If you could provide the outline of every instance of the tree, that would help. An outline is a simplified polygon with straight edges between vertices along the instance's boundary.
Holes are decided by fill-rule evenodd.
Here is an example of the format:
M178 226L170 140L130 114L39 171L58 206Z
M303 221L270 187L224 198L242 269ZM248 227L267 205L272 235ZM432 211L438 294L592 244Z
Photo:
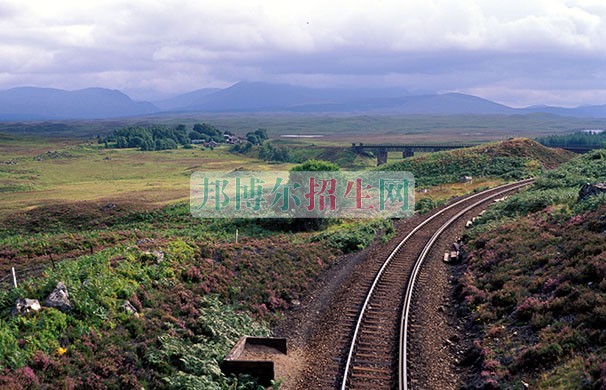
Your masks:
M287 146L282 146L280 147L274 148L273 159L274 161L287 162L289 161L290 157L290 152Z
M297 177L297 172L306 172L310 171L319 172L331 172L340 171L340 167L332 162L311 159L290 169L290 182L300 181ZM311 231L322 230L327 227L328 223L327 219L322 216L324 212L318 211L312 211L315 215L314 217L306 218L295 218L292 223L293 227L298 230Z
M267 143L264 143L259 146L259 150L258 155L259 159L266 161L270 161L272 159L273 153L271 146Z
M128 146L128 142L126 138L122 136L118 136L120 137L117 137L116 146L118 148L127 148Z
M290 169L293 171L339 171L340 167L334 163L322 160L317 160L311 159Z
M156 146L154 140L150 138L145 138L147 139L144 139L140 147L140 150L145 151L150 151L155 150Z
M259 139L256 134L250 132L246 134L247 140L250 144L255 145L261 144L260 143Z
M197 123L193 125L193 130L201 134L205 134L212 138L217 137L223 143L224 139L222 132L213 126L205 123L199 124L201 123ZM215 141L218 142L220 141Z
M266 129L258 128L254 133L260 141L264 141L269 139L268 134L267 136L267 131Z
M136 136L131 138L130 139L128 142L128 147L133 148L135 148L140 147L143 142L143 138L140 137L140 136Z

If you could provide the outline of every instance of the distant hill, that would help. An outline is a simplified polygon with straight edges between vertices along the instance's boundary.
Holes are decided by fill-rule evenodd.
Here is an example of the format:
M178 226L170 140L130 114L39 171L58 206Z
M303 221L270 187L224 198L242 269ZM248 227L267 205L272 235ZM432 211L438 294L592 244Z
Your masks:
M357 89L315 88L258 82L240 82L229 87L200 97L196 103L178 109L182 111L203 112L255 112L288 111L295 112L368 111L384 105L381 100L401 97L410 95L410 92L400 88L369 88ZM180 99L186 95L181 95L173 99Z
M566 116L590 118L592 117L597 118L602 118L606 117L606 105L593 105L591 106L581 106L574 108L568 108L548 106L534 106L519 110L524 112L533 113L537 112L554 114L561 116Z
M205 102L206 101L206 97L212 94L221 90L216 88L204 88L187 93L176 96L172 98L167 99L153 102L155 106L164 111L179 110L183 110L188 107L194 107Z
M415 93L399 88L370 88L362 89L314 88L259 82L239 82L227 88L218 90L205 89L178 96L163 102L156 102L157 106L168 111L193 112L255 112L346 113L426 114L431 115L474 114L499 114L506 115L540 113L556 114L561 116L606 118L606 105L571 108L536 106L525 108L513 108L479 97L458 93L439 94L435 93Z
M523 115L540 113L583 118L606 118L606 105L586 106L571 108L536 106L524 108L513 108L479 97L458 93L411 92L401 88L315 88L259 82L240 82L223 89L201 89L156 102L136 102L120 91L97 88L91 88L74 91L66 91L57 89L26 87L0 91L0 121L70 119L93 119L140 116L160 112L166 115L173 113L320 113L345 113L447 115L477 114L482 115Z
M413 96L400 99L391 99L393 106L384 108L385 111L390 111L402 114L441 114L445 115L456 114L515 114L515 109L479 97L457 93L449 93L447 94L435 95Z
M68 91L57 89L29 87L21 87L0 91L0 120L31 120L54 119L88 119L122 117L148 114L159 111L153 104L145 102L136 102L120 91L100 88L90 88L73 91Z

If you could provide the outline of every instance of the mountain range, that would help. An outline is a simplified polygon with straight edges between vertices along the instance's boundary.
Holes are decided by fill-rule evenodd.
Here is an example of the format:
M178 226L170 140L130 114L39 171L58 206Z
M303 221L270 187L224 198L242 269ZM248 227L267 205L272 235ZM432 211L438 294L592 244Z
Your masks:
M147 102L135 102L125 94L119 91L100 88L90 88L73 91L67 91L58 89L29 87L21 87L0 91L0 120L41 120L64 119L84 119L122 117L150 114L158 111L157 107Z
M457 114L497 114L508 115L538 113L546 113L564 116L606 118L606 105L582 106L574 108L535 106L524 108L514 108L475 96L458 93L411 92L400 88L367 88L363 89L315 88L257 82L241 82L224 89L205 88L179 95L172 98L153 102L136 102L120 91L100 88L91 88L73 91L47 88L23 87L0 91L0 121L70 119L95 119L169 114L174 113L254 113L264 112L307 113L355 113L444 115Z

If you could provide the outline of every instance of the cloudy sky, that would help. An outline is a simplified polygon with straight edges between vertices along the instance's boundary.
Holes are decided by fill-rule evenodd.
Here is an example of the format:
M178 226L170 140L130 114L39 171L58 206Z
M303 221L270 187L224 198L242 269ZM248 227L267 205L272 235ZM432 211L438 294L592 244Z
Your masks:
M606 1L602 0L303 0L199 0L193 1L139 0L0 0L0 89L22 86L55 87L69 90L95 86L119 89L138 99L151 99L208 87L225 87L242 80L277 82L310 86L396 86L413 90L454 91L474 94L510 105L553 104L571 106L586 104L606 104Z

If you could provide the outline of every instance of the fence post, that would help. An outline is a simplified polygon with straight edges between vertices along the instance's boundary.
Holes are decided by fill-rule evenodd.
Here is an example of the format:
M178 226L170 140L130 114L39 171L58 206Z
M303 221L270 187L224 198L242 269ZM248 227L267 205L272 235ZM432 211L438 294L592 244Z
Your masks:
M15 268L13 267L11 267L13 280L14 287L17 288L17 281L16 277Z
M53 269L55 269L55 264L54 260L52 256L52 251L47 251L47 252L49 256L49 258L51 262Z
M235 242L237 245L238 241L238 229L236 229L235 234Z

